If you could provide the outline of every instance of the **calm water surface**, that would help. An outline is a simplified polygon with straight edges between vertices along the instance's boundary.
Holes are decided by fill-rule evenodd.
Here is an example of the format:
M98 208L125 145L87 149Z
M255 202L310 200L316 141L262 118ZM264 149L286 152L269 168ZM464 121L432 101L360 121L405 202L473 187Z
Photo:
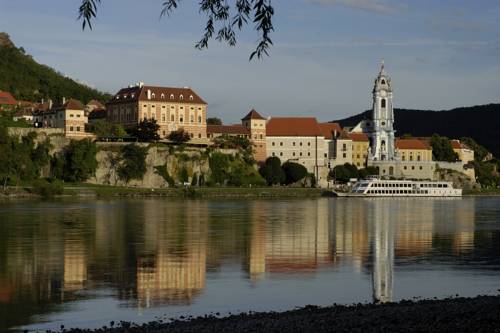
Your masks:
M497 294L500 287L500 197L456 199L355 199L200 201L152 199L42 202L22 201L0 203L0 332L10 328L34 330L57 329L61 326L92 328L123 320L141 322L167 317L215 312L224 313L253 310L283 310L305 305L399 300L403 298L420 297L473 296L479 294Z

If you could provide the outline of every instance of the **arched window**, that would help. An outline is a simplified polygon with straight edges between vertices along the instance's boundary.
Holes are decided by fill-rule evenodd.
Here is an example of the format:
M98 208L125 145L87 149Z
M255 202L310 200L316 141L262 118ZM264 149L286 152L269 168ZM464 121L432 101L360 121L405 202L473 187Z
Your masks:
M385 98L381 100L381 108L385 108L386 106L386 99Z

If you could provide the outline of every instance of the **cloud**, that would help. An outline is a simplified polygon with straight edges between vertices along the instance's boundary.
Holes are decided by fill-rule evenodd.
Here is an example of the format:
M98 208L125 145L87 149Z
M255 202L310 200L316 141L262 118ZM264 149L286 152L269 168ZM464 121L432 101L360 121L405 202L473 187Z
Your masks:
M389 4L385 2L378 0L304 0L308 3L312 4L325 5L339 5L355 9L387 15L396 14L402 7L398 5Z

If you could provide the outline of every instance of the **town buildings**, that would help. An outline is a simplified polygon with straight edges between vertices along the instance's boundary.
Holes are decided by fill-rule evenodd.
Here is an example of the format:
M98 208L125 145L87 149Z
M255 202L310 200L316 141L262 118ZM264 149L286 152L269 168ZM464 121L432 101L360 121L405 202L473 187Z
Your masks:
M189 134L193 142L200 141L207 141L207 132L206 121L207 103L190 88L186 87L182 88L164 87L147 86L141 83L122 89L117 93L113 97L106 105L107 113L107 121L117 124L122 124L126 129L135 126L143 120L150 119L155 119L160 127L159 134L161 138L165 138L173 131L182 129Z
M85 106L79 101L75 99L66 100L64 98L61 104L53 105L52 101L38 105L33 113L33 120L36 127L47 128L57 128L62 129L65 136L77 139L91 136L91 134L86 132L85 127L88 122L88 119L85 113Z
M13 96L8 92L0 91L0 111L14 109L17 104L17 102Z

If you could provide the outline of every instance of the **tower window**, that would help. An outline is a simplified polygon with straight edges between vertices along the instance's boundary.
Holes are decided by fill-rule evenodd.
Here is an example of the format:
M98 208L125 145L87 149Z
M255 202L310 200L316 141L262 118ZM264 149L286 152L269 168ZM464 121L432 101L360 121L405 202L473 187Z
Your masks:
M385 80L383 78L381 81L381 84L385 84Z
M386 107L386 99L382 99L381 102L381 107L384 108Z

